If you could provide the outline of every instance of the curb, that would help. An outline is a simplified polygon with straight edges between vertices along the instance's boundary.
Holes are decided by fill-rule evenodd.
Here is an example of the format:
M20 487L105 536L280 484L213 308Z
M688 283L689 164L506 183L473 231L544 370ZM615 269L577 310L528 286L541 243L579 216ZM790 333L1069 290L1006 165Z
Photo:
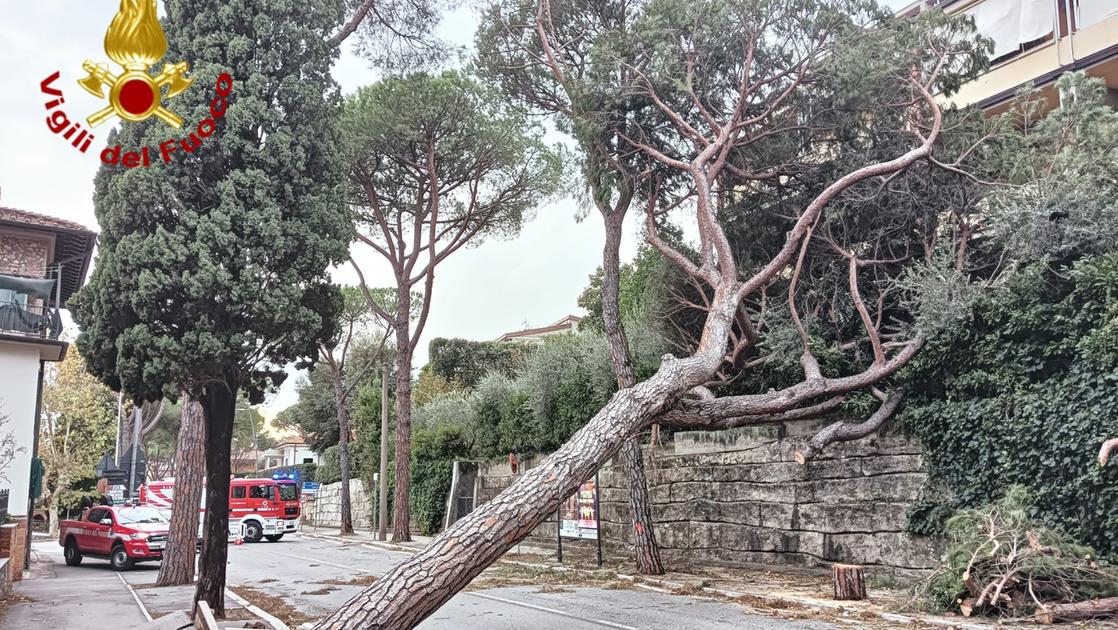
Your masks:
M290 630L290 628L282 621L251 603L238 595L227 587L225 590L226 596L232 599L240 605L251 612L273 628L275 630Z

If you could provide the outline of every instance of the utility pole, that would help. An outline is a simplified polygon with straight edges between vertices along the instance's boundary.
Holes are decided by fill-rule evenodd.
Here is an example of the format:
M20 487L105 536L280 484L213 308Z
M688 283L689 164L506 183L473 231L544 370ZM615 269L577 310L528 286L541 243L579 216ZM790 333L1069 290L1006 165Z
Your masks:
M385 363L382 367L381 382L381 421L380 444L379 482L378 540L383 541L387 540L387 477L388 459L387 455L388 443L388 367Z
M133 439L131 447L131 458L128 485L129 493L128 497L134 504L137 500L136 489L136 473L139 443L141 439L142 425L142 403L134 403L133 435Z

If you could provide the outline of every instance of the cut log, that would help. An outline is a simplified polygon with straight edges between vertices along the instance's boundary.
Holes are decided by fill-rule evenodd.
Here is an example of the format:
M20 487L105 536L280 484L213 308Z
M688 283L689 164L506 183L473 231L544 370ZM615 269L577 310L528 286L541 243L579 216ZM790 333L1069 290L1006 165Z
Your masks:
M834 564L833 569L834 595L835 600L862 600L867 598L864 577L864 567L857 565Z
M1118 616L1118 597L1112 597L1088 601L1064 604L1052 604L1038 608L1035 614L1035 618L1038 622L1049 624L1053 623L1099 619Z

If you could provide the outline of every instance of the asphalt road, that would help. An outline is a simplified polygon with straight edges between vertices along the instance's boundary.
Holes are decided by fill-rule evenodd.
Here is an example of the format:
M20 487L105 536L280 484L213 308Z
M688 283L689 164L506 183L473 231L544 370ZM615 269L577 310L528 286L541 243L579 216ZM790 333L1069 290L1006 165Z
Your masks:
M461 592L418 627L422 630L645 630L787 630L792 629L833 630L834 626L817 622L787 621L751 614L737 604L639 589L616 589L553 585L542 586L507 586ZM76 630L108 622L112 628L142 628L146 623L141 609L124 582L139 586L138 595L155 615L189 605L191 586L176 590L144 588L154 580L158 564L139 564L134 570L117 574L105 561L90 559L80 567L66 567L57 544L47 540L34 546L37 558L32 575L15 588L23 600L11 606L0 620L0 629L25 629ZM250 600L267 610L273 607L276 600L265 601L258 594L281 599L312 620L328 614L361 590L368 581L406 558L408 554L352 542L340 542L290 535L279 542L231 546L227 578L231 587L249 587Z
M817 622L786 621L750 614L737 604L635 589L608 589L588 587L542 588L530 585L463 591L418 627L424 630L524 630L598 630L609 627L618 630L783 630L794 628L822 630L835 627ZM318 618L332 611L362 589L363 585L339 583L355 578L380 575L409 555L355 543L342 543L291 535L276 543L249 544L230 548L229 585L247 586L283 599L309 617Z

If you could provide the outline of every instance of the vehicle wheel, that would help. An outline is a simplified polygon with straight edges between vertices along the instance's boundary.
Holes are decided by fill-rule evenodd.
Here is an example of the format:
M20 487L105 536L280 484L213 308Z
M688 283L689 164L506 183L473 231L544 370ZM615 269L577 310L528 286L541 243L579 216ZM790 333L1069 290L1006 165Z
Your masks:
M283 538L283 534L276 534L272 535L266 535L265 537L268 541L272 542L276 542Z
M261 524L255 521L250 521L244 524L245 534L244 538L245 542L254 543L260 542L263 537L263 530Z
M123 545L118 544L113 547L110 559L111 565L114 570L119 571L129 570L134 566L134 562L128 555Z
M65 561L68 566L78 566L82 563L83 557L74 539L70 537L67 541L64 548L64 553Z

